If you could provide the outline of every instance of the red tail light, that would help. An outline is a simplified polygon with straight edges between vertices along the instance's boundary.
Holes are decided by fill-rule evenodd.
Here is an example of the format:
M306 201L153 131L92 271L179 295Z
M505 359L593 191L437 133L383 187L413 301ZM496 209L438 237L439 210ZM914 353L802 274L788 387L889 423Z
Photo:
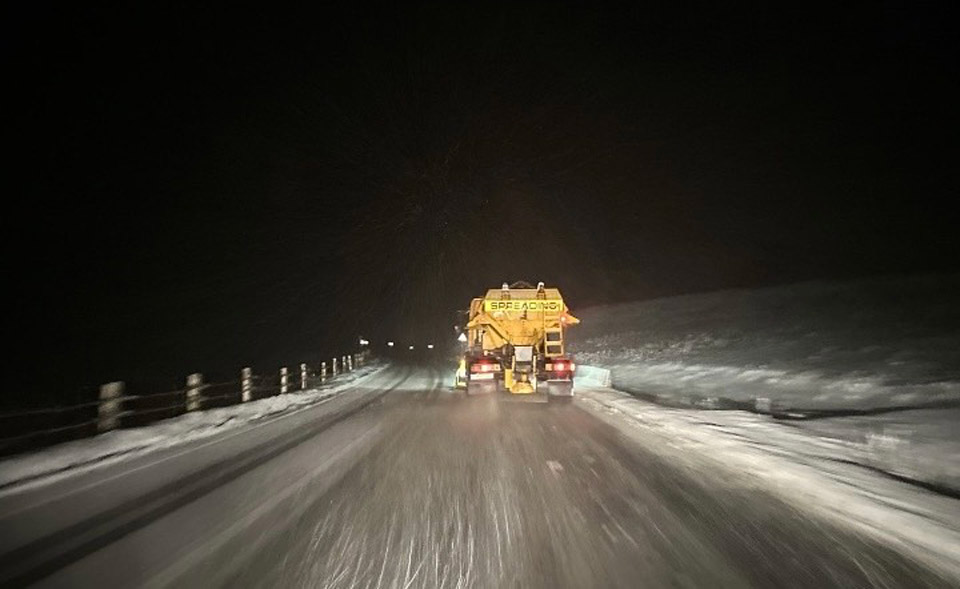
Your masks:
M551 363L547 363L545 367L547 371L562 372L575 372L575 363L571 361L567 360L557 360Z
M499 365L493 363L485 362L478 362L471 364L470 370L474 373L487 372L491 372L496 371L499 367Z

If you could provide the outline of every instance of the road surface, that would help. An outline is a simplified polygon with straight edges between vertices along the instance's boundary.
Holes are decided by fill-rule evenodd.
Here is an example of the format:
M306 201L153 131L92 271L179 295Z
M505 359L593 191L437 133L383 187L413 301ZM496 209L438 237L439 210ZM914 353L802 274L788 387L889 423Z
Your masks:
M752 486L717 482L722 473L692 472L674 466L653 448L643 448L578 407L506 403L493 398L466 398L448 389L448 371L428 366L396 366L381 372L337 414L304 412L263 427L264 431L150 459L134 469L90 473L89 478L0 502L0 523L21 534L20 547L6 550L0 560L7 583L47 586L449 587L944 587L950 582L895 551L869 539L809 517Z

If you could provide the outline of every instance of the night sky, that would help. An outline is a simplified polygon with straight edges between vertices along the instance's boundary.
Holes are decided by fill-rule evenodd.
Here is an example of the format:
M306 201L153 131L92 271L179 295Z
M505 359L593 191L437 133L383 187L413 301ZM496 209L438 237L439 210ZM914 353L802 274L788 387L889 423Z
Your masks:
M154 387L194 371L230 376L246 364L263 371L344 351L358 336L414 342L450 338L454 312L486 288L521 279L560 286L572 308L712 289L883 274L957 271L957 216L947 211L958 190L956 33L943 3L869 2L819 8L809 3L754 2L706 9L674 2L606 10L594 4L404 5L392 10L368 7L239 13L193 7L164 11L142 3L98 9L81 4L21 8L2 19L7 134L3 227L7 281L7 332L16 350L8 359L4 405L67 396L84 387L117 378Z

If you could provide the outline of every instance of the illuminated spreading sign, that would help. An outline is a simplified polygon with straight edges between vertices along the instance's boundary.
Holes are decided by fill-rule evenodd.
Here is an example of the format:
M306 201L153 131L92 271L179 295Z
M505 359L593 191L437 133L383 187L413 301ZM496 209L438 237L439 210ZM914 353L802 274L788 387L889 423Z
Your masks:
M488 313L495 312L541 312L560 313L563 309L563 304L562 299L530 299L526 300L484 300L484 311Z

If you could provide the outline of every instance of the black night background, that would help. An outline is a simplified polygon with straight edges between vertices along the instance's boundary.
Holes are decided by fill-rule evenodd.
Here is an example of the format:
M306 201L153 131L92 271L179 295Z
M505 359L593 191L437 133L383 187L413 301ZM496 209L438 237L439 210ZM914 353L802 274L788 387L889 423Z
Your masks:
M957 271L957 118L956 34L943 4L892 2L778 5L758 2L702 6L640 3L615 9L592 4L409 4L242 12L185 5L175 10L135 3L96 8L85 4L20 6L3 17L4 93L7 153L3 223L9 355L3 405L48 404L110 379L146 383L179 383L188 372L233 374L246 364L267 368L327 355L365 338L417 342L449 340L452 314L485 288L520 279L559 284L572 307L726 288L887 274L947 273Z

